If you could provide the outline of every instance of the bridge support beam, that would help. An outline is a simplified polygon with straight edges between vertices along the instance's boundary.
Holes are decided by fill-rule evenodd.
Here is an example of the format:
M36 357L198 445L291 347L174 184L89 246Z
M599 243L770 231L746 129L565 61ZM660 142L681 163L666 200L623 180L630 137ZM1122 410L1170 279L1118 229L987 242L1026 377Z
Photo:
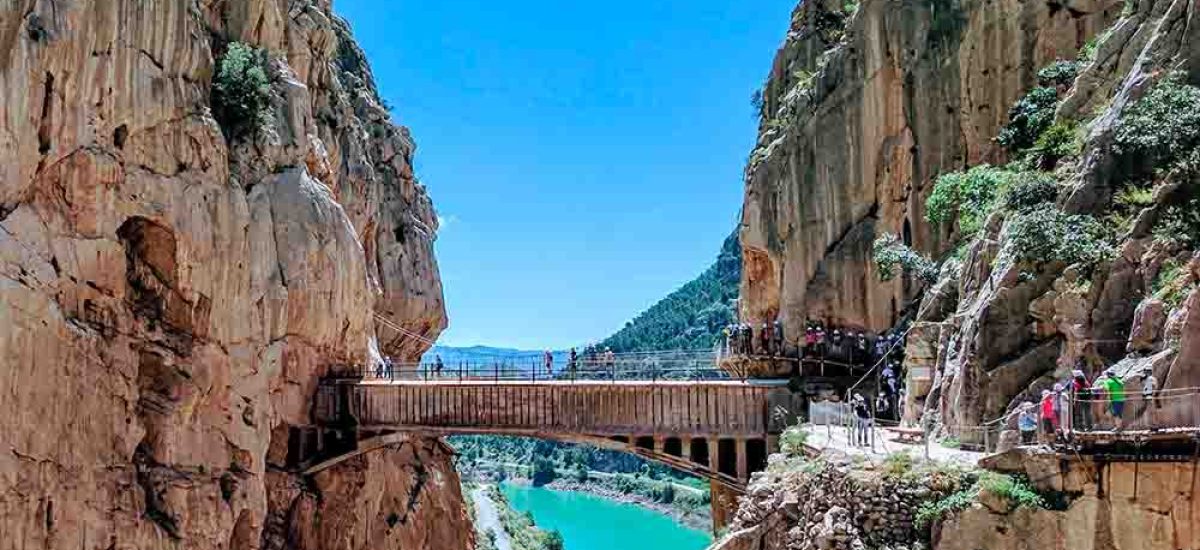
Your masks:
M739 437L735 439L736 459L736 471L738 480L744 483L748 481L749 477L749 466L747 458L747 439Z

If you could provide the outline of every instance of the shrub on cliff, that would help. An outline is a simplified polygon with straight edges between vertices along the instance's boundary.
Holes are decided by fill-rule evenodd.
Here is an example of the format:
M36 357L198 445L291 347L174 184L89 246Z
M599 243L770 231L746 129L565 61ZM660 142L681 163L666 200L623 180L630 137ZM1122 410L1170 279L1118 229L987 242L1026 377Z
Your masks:
M1009 121L1000 131L996 141L1010 152L1018 152L1026 150L1034 146L1039 136L1053 124L1058 95L1055 87L1036 87L1015 103L1010 109L1008 115Z
M270 89L265 52L239 42L231 42L218 62L217 70L212 82L212 106L214 115L227 139L233 140L254 132L269 121Z
M1039 265L1057 261L1069 265L1078 263L1088 269L1112 255L1113 248L1103 227L1092 216L1067 214L1049 204L1015 216L1006 226L1007 239L1006 249L1019 261Z
M940 176L935 183L934 189L926 203L926 219L933 223L943 223L957 218L959 230L963 236L968 237L976 233L982 226L986 218L994 208L996 201L1010 183L1012 173L1003 169L984 164L972 168L966 172L954 172Z
M1184 83L1182 73L1173 73L1154 86L1144 97L1125 110L1114 133L1113 150L1123 167L1135 178L1157 170L1166 171L1175 168L1185 161L1195 159L1197 150L1200 146L1200 88Z
M1038 71L1037 76L1038 82L1040 86L1053 87L1068 87L1072 85L1078 73L1080 62L1060 59Z
M881 279L885 281L892 280L901 272L909 273L928 283L936 282L938 275L937 265L932 261L924 257L903 243L894 234L885 234L876 239L873 245L873 257Z
M1200 248L1200 197L1194 197L1181 203L1168 206L1161 212L1158 222L1154 229L1154 235L1157 241L1178 245L1190 249Z
M963 510L979 500L980 496L985 492L1005 500L1011 508L1047 508L1047 500L1037 492L1023 479L1008 475L985 471L981 473L976 481L969 487L951 494L943 499L923 503L917 510L914 523L917 528L922 529L952 513Z
M1019 213L1028 212L1043 206L1056 200L1058 191L1056 181L1052 175L1041 172L1024 172L1017 175L1005 194L1004 200L1005 208L1010 211Z

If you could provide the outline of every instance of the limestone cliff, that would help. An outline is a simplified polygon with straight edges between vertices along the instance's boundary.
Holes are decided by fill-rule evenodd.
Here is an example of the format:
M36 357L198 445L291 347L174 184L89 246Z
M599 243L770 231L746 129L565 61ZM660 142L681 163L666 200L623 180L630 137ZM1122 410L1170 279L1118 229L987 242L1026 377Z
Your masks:
M791 29L776 56L762 94L761 133L748 165L741 235L743 262L741 316L752 321L781 317L790 343L802 335L805 319L878 330L889 327L918 291L914 282L903 280L881 285L871 261L871 245L878 234L895 233L920 250L939 253L950 241L948 232L924 222L924 203L938 174L1004 158L994 139L1011 103L1034 84L1037 69L1058 58L1072 58L1088 39L1103 30L1122 8L1116 0L1072 0L1067 2L952 0L868 0L844 3L840 1L801 2L793 15Z
M412 173L413 141L381 105L364 57L326 0L79 0L25 0L0 6L0 442L0 548L366 548L386 539L448 549L469 547L471 534L448 452L437 442L417 440L339 467L307 483L283 472L289 426L308 424L309 399L319 376L340 365L368 365L385 352L411 361L426 348L422 341L377 329L376 313L416 335L434 338L446 324L433 245L437 225L431 201ZM258 48L270 84L264 121L247 136L228 135L213 117L213 82L220 60L235 42Z

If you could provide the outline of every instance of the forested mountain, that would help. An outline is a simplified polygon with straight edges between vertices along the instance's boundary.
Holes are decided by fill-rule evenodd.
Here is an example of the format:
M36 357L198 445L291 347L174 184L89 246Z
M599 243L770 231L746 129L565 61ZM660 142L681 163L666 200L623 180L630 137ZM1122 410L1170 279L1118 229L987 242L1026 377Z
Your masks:
M625 325L622 329L599 344L601 348L610 347L616 352L688 349L709 349L714 345L722 329L735 319L734 302L737 298L742 266L740 245L736 231L725 240L716 262L695 279L687 283L647 309Z

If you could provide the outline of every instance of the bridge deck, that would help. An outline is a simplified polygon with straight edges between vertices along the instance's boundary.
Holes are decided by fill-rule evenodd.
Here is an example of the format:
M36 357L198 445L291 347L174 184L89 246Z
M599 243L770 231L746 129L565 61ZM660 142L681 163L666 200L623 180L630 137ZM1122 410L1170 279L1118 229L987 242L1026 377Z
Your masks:
M353 386L350 412L361 427L406 430L460 431L478 433L557 434L605 437L665 434L694 437L763 437L781 432L793 407L790 391L778 385L735 381L499 381L450 379L430 381L367 381ZM334 400L318 398L315 414L319 421L335 421L333 408L322 405ZM775 421L771 417L773 405L780 408Z

